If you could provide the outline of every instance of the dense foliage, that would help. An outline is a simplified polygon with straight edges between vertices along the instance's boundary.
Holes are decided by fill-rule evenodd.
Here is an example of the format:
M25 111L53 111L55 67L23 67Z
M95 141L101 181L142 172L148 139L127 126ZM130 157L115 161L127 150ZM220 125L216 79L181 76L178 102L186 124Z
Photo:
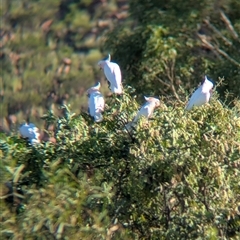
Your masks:
M145 239L238 239L240 235L240 120L239 116L240 106L238 101L232 110L221 104L215 96L209 105L197 108L189 112L184 112L184 105L174 102L163 102L150 121L141 120L132 132L127 132L124 127L127 122L132 119L139 107L133 91L129 88L122 97L113 97L108 99L103 123L96 124L87 114L73 115L65 105L65 116L61 118L55 117L49 112L45 117L47 121L55 124L57 144L47 142L33 147L17 137L6 137L1 139L1 184L9 180L13 180L15 204L5 202L3 196L0 204L2 221L0 226L3 239ZM24 199L19 204L17 192L19 185L24 193ZM7 187L2 195L6 197ZM130 97L129 90L134 97Z

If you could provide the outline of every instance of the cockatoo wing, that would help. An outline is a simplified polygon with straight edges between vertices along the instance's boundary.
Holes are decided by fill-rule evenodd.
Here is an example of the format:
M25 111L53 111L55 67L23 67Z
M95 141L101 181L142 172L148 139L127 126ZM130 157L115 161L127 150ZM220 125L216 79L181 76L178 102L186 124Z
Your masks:
M89 103L89 112L92 117L94 117L95 121L98 122L99 122L103 120L102 112L104 111L105 102L102 94L98 92L95 92L90 94Z
M202 92L206 93L210 92L210 91L213 87L214 86L213 82L209 81L205 75L205 79L202 85Z
M39 129L32 123L28 124L26 124L22 125L19 129L20 133L23 137L28 138L31 144L40 143L39 137L40 137Z
M146 102L140 109L135 117L133 121L134 122L138 121L139 118L143 116L144 117L148 118L152 115L154 108L154 103L148 102Z
M97 104L97 109L102 110L100 111L104 111L105 103L105 102L104 98L102 94L99 94L97 98L99 100L97 102L98 106Z
M118 64L112 62L108 62L104 67L104 72L106 77L110 83L110 88L113 93L121 94L122 92L122 77L120 68Z
M32 124L33 125L29 126L28 124L23 124L19 129L21 136L25 138L31 138L32 136L32 128L31 126L35 126L34 127L36 126Z
M155 98L150 98L144 97L147 102L141 107L137 114L134 118L133 121L125 125L125 127L129 132L136 123L141 117L146 117L148 119L153 113L155 107L158 106L159 106L159 100Z
M208 80L207 76L206 75L204 79L201 84L201 85L192 95L185 109L186 110L188 110L192 109L193 106L200 106L204 104L209 102L211 95L211 91L214 85L212 81Z
M192 106L200 106L208 102L209 99L207 99L208 95L207 93L203 93L202 91L202 87L199 87L193 94L190 99L185 109L188 110L190 110L194 107Z
M89 99L89 107L88 105L89 109L89 114L93 117L94 117L95 111L95 102L94 95L92 94L90 94Z

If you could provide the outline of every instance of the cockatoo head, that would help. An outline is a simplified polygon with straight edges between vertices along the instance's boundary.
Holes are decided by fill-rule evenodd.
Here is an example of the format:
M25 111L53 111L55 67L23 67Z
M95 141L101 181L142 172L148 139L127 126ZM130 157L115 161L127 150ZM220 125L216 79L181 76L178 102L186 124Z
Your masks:
M213 82L208 79L206 75L205 77L201 84L202 86L203 87L208 90L208 91L212 93L214 85Z
M160 105L160 100L156 98L152 97L148 97L144 96L145 100L148 102L154 103L155 105L155 107L159 107Z
M98 67L99 65L100 69L103 69L105 64L106 64L107 60L109 63L111 60L111 56L109 53L108 56L104 58L98 62Z
M92 87L87 90L87 96L89 97L91 93L99 91L100 87L101 87L101 83L99 82L98 81L96 85Z

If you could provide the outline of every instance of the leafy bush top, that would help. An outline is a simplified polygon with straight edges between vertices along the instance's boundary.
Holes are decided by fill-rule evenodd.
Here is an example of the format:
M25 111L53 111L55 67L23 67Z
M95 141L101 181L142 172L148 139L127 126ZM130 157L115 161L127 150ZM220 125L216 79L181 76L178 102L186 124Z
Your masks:
M103 123L97 124L86 114L74 115L65 106L65 117L61 118L46 115L46 121L55 122L57 144L45 143L35 147L28 146L23 140L16 137L6 137L1 140L1 154L4 158L1 164L1 184L10 179L21 185L25 192L23 202L26 206L26 210L16 216L11 205L10 209L2 201L1 206L2 217L1 230L4 238L17 239L25 238L32 239L41 236L41 239L192 239L200 238L209 239L230 238L235 239L239 238L240 222L239 204L240 196L240 134L239 101L234 108L229 109L219 102L216 96L212 99L211 103L184 113L184 104L171 101L162 103L160 108L155 111L153 118L148 122L144 119L140 120L134 131L128 133L123 126L131 120L139 107L135 97L130 97L128 89L122 97L112 97L108 99Z

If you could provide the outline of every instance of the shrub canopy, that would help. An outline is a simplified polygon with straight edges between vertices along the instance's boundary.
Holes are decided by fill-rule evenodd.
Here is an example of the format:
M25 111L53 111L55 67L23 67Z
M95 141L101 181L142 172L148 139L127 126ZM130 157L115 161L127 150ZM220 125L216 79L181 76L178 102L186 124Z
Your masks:
M217 239L221 238L238 239L240 232L239 196L240 168L240 106L238 101L234 109L225 108L215 96L210 103L189 112L184 112L184 105L174 101L163 103L155 112L152 119L147 122L142 118L132 132L127 132L124 127L127 122L131 120L140 106L134 97L130 97L130 89L121 97L113 97L108 99L103 123L97 124L86 114L74 115L65 107L65 116L61 118L46 114L46 121L56 124L56 145L47 142L35 147L27 145L25 141L16 136L12 137L2 137L1 144L1 183L11 179L20 185L25 193L23 203L26 209L15 217L15 206L11 204L6 205L3 199L0 205L2 214L1 233L4 238L15 239L27 238L32 240L41 235L41 239L180 239Z

